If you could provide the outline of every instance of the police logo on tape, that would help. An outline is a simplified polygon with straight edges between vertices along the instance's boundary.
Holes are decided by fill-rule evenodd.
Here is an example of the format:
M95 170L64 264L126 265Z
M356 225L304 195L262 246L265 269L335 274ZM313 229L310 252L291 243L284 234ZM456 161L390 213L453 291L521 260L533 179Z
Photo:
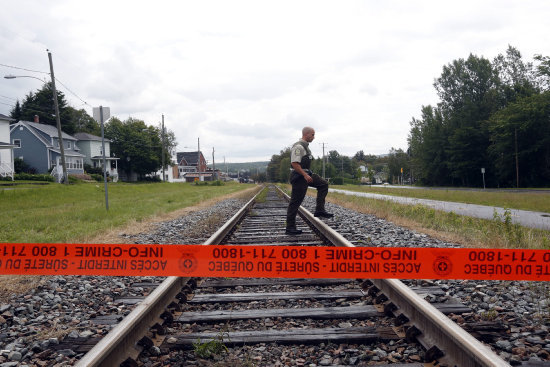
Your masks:
M452 268L453 266L451 261L448 256L442 255L444 256L437 256L437 257L434 261L432 267L435 273L441 276L445 276L451 273L452 272Z
M188 274L193 272L197 269L198 263L198 262L193 252L187 251L183 251L185 252L182 252L181 256L178 262L179 268L183 273Z

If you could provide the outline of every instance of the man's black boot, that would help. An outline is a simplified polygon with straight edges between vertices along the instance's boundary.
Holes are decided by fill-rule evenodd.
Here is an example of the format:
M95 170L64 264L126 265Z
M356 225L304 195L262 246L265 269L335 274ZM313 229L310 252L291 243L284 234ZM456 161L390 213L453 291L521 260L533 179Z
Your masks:
M285 233L288 235L298 235L302 234L302 230L298 229L295 227L291 227L286 229Z
M334 215L323 210L324 211L315 211L314 215L315 217L332 218Z

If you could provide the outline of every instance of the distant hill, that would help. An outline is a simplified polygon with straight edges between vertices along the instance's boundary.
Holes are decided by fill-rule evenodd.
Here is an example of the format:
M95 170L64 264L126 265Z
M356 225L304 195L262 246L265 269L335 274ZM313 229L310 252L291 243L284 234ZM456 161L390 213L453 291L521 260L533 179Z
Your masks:
M226 166L229 173L234 172L245 170L250 172L251 174L255 174L257 170L257 172L265 172L267 168L269 161L261 161L257 162L253 162L233 163L222 163L216 164L216 168L226 172Z

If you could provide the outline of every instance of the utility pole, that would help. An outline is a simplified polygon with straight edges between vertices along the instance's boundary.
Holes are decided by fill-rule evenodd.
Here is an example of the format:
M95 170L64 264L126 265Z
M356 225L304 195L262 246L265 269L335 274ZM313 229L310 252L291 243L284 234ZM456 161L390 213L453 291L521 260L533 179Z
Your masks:
M99 106L100 114L101 133L102 143L102 156L104 175L104 188L105 194L106 210L109 210L108 196L107 175L106 154L105 150L104 129L104 121L103 106Z
M200 136L198 139L198 154L197 167L199 175L199 182L202 181L202 177L200 169Z
M323 150L322 159L322 176L324 180L325 178L325 144L323 141L322 146L322 152Z
M56 122L58 133L58 139L60 148L61 160L63 172L63 180L64 184L68 184L68 178L65 157L62 134L60 118L59 108L56 88L52 57L51 53L47 50L48 54L50 69L50 74L52 83L53 97L54 104L56 117Z
M162 176L162 181L164 182L166 181L165 174L165 142L164 123L164 116L162 113L162 122L161 129L162 127L161 136L161 146L162 144L161 156Z
M515 128L515 154L516 172L516 183L518 189L519 187L519 168L518 153L517 134L517 128Z
M214 156L215 150L213 146L212 150L213 166L213 178L216 179L217 179L217 176L215 170L215 160Z

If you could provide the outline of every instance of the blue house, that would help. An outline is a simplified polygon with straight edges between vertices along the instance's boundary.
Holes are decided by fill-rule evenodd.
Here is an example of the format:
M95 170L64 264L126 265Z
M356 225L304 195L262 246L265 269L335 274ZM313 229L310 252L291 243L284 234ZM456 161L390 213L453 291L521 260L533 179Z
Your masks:
M15 146L13 150L15 158L20 158L31 167L35 169L37 173L46 173L51 172L58 182L62 179L62 170L61 157L57 127L39 123L36 115L35 122L21 121L11 126L10 133L11 142ZM68 174L84 174L83 163L84 155L80 153L77 144L76 146L77 139L70 135L62 132L62 136L66 165Z

